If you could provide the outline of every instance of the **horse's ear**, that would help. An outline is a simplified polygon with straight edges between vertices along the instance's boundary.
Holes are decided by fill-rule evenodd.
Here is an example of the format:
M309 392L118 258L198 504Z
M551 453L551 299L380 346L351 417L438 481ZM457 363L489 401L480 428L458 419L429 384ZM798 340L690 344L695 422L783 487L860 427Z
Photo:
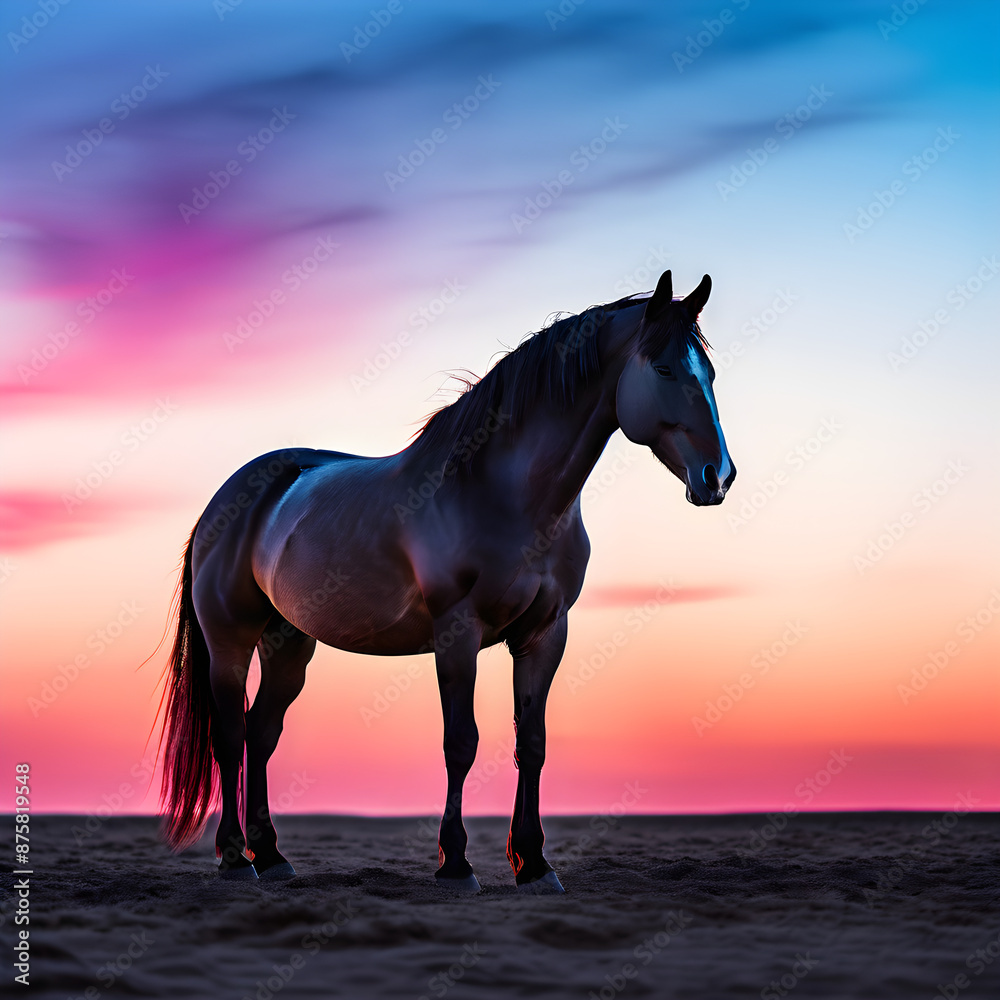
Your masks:
M670 304L673 298L671 270L667 270L661 276L653 294L646 304L644 312L644 322L655 321Z
M695 290L682 300L693 320L697 318L708 300L712 287L712 281L709 275L706 274Z

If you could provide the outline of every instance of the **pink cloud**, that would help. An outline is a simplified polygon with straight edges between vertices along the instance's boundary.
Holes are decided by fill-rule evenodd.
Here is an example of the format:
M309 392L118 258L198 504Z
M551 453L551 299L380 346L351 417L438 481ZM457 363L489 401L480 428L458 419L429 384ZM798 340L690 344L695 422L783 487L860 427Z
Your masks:
M581 607L599 608L642 605L649 601L662 604L673 603L686 603L708 601L738 596L744 593L746 589L734 586L672 587L662 584L622 584L620 585L586 587L578 603Z
M138 498L106 497L93 496L78 502L71 492L60 493L36 490L11 490L0 493L0 551L21 551L96 533L120 524L123 516L155 506L152 501Z

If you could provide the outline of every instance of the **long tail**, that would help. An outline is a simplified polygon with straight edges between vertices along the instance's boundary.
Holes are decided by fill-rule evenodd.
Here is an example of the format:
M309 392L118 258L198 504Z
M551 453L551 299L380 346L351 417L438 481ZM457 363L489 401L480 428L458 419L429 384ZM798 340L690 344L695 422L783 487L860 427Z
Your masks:
M160 710L165 706L165 718L158 751L165 756L161 792L162 833L168 844L176 850L181 850L198 840L218 799L218 793L211 739L211 712L212 700L209 675L209 653L201 627L195 614L192 598L192 551L194 536L193 530L184 553L183 569L179 592L177 631L165 674L166 683Z

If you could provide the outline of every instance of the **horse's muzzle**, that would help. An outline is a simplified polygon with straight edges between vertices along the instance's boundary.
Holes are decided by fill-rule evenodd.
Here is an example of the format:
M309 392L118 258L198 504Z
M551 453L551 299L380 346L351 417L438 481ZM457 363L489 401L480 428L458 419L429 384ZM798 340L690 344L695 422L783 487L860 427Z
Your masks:
M686 500L696 506L708 506L721 504L731 483L735 479L736 471L730 462L731 470L724 483L720 483L716 467L712 464L706 464L701 471L701 477L688 477L686 493Z

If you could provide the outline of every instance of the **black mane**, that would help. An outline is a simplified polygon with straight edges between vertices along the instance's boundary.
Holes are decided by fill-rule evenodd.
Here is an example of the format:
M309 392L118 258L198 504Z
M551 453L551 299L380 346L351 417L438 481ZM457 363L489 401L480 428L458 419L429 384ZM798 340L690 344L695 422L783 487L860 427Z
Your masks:
M600 370L597 334L612 313L644 302L652 293L638 293L606 304L593 306L578 314L558 319L530 336L496 362L477 382L470 382L458 399L434 412L418 432L412 446L416 450L447 454L460 465L468 465L481 442L474 439L496 431L499 416L501 433L508 439L522 425L525 413L538 401L549 400L564 408L572 405L578 388L587 386ZM640 324L638 350L647 357L659 352L672 337L687 336L708 347L697 324L691 321L684 310L674 308L668 323Z

